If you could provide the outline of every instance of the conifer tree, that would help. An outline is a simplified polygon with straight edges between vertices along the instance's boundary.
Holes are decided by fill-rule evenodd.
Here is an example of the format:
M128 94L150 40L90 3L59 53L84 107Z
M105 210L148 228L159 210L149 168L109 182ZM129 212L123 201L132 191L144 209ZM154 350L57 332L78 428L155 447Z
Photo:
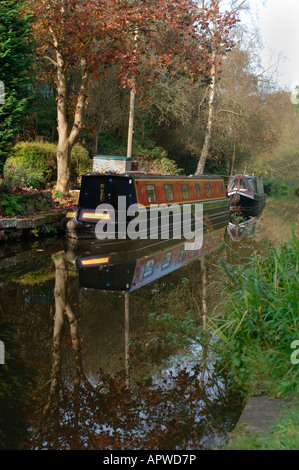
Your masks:
M31 20L29 16L25 15L22 9L23 5L23 0L0 0L0 84L2 89L4 89L4 96L0 102L0 173L9 154L15 139L23 116L26 110L30 93L30 78L31 55L33 48L33 43L30 37L30 26Z

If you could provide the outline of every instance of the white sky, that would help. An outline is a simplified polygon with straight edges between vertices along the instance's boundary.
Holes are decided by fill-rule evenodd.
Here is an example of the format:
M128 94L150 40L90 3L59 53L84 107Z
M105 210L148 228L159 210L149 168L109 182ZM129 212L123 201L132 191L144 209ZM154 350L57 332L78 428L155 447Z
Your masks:
M260 53L263 62L263 66L266 68L270 65L275 65L279 59L277 67L278 84L281 88L293 91L295 85L299 85L299 0L248 0L254 21L261 31L261 38L265 47Z

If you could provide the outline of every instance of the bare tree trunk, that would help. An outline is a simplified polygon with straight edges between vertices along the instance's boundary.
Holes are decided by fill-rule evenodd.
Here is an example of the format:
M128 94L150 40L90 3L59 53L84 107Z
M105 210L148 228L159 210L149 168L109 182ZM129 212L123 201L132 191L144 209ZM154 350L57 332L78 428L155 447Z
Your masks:
M57 125L58 135L57 158L57 182L56 189L64 193L69 191L70 177L70 153L68 137L69 133L67 111L67 64L61 53L57 50L56 56L57 64L57 89L58 93L57 102ZM54 45L58 47L58 42Z
M97 131L95 135L94 151L94 155L97 155L98 153L98 146L99 134Z
M135 104L135 96L136 92L135 87L135 81L133 78L133 86L130 92L130 97L129 116L128 131L127 152L127 157L132 157L132 150L133 140L134 126ZM135 45L135 49L136 51L138 35L138 30L139 29L135 28L134 41Z
M71 181L71 161L70 157L71 151L70 145L66 133L61 131L58 125L58 132L59 138L58 137L57 155L57 179L56 190L64 194L68 193L70 189Z
M68 193L71 185L71 151L78 137L83 125L82 121L89 75L87 69L85 60L81 60L82 73L80 89L78 95L74 117L74 122L71 131L69 131L67 101L68 97L67 82L67 78L68 64L58 49L58 43L54 37L54 43L57 48L56 56L57 78L57 89L58 93L57 102L57 125L58 135L57 158L57 180L56 189L64 194Z
M211 137L213 119L214 109L214 103L216 83L216 70L215 59L216 55L214 50L212 53L212 57L211 78L210 76L211 81L209 87L209 94L208 117L207 126L206 130L204 143L199 161L197 167L196 174L203 174L209 150Z
M235 158L236 154L236 138L234 137L233 149L232 162L230 174L233 175L234 171Z
M131 157L132 155L133 132L134 122L134 118L135 98L135 91L131 89L130 95L130 99L129 118L128 134L127 151L127 157Z

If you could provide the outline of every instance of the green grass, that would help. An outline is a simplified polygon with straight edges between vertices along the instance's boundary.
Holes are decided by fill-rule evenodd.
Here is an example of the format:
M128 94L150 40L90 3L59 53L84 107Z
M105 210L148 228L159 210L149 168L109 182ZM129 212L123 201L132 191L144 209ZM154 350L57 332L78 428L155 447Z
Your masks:
M282 245L278 248L269 248L265 255L254 253L244 266L231 266L223 265L228 281L223 302L215 309L214 314L209 322L210 329L215 333L217 340L213 346L221 353L222 366L227 369L232 383L244 389L246 395L256 392L278 397L298 397L299 373L299 364L293 364L291 360L293 341L299 340L299 304L298 300L299 278L299 240L294 234L290 242Z
M262 436L239 429L234 432L230 441L225 448L228 450L299 450L299 404L292 409L283 414Z

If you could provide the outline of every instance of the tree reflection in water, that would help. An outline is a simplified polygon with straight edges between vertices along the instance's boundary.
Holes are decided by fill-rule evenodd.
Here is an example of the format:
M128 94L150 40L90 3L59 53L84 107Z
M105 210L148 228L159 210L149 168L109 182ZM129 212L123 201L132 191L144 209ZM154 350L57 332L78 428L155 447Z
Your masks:
M77 312L72 310L68 297L68 263L64 252L54 256L56 274L54 294L55 300L55 314L53 320L53 333L51 374L49 382L43 387L42 392L35 395L34 411L31 415L32 436L27 446L32 449L127 449L193 449L209 449L229 432L238 416L240 403L237 397L230 396L225 387L225 381L217 374L208 360L209 353L195 341L189 349L189 356L181 356L154 375L131 380L129 371L138 368L143 371L144 352L133 342L129 348L129 322L130 306L128 293L123 296L125 317L125 366L122 371L113 374L103 370L98 371L97 381L92 383L85 374L82 364L81 337L79 337ZM73 354L72 371L63 368L62 346L68 332L70 337ZM203 304L203 324L205 324L206 306L206 279L203 279L201 300ZM195 309L198 313L200 302L197 295ZM202 264L202 275L206 277L206 266ZM135 356L130 364L130 354Z

